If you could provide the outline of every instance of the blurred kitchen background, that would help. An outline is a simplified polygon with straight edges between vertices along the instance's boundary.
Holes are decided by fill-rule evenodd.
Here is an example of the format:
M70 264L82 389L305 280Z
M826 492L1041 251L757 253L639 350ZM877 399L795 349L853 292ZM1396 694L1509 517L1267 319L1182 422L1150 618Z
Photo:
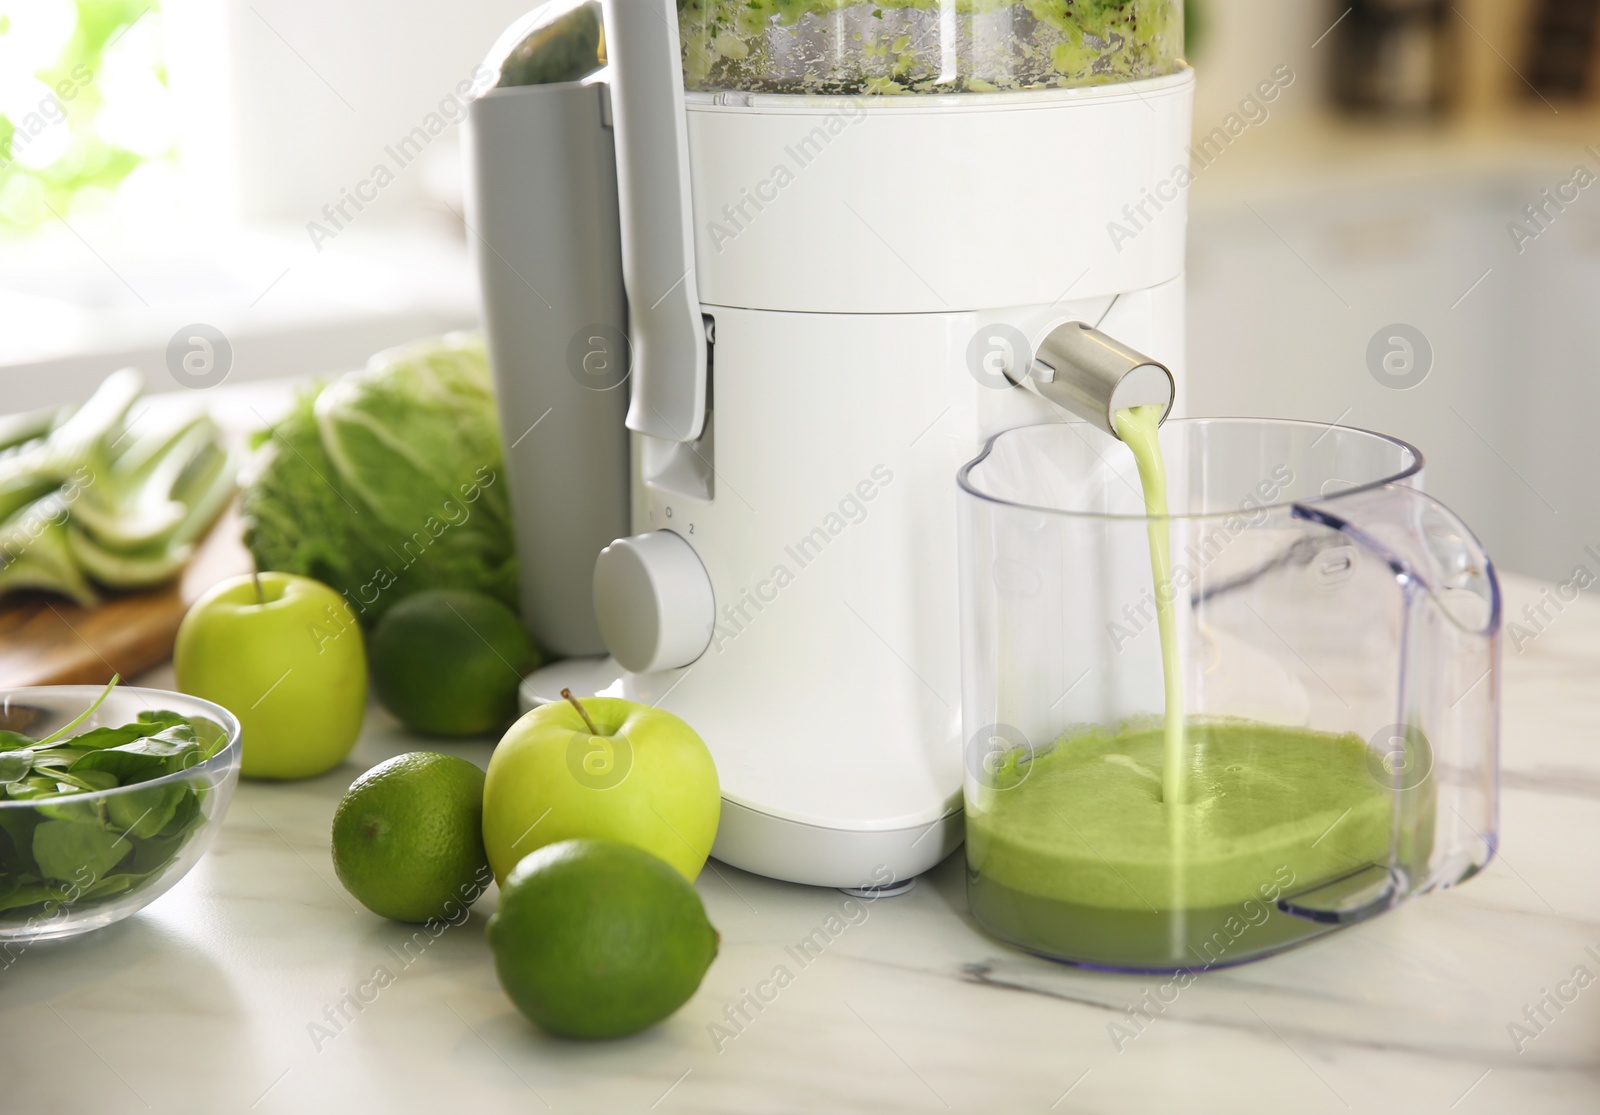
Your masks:
M1369 427L1411 439L1430 459L1430 489L1478 527L1504 568L1564 580L1600 540L1600 504L1591 481L1600 375L1600 0L1191 0L1191 60L1201 74L1195 127L1204 165L1191 189L1189 382L1192 413L1292 416ZM488 46L531 0L339 0L0 0L0 412L81 399L115 365L138 364L158 389L179 387L165 356L173 335L198 322L218 328L232 350L228 385L346 370L387 344L477 322L476 294L463 211L458 132L463 94ZM1293 83L1269 104L1255 90L1292 73Z

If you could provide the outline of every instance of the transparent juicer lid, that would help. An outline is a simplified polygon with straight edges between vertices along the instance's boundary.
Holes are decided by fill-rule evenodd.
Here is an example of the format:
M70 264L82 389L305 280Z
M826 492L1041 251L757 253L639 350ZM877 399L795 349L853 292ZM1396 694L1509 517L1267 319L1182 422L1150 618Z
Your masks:
M685 89L703 92L730 91L807 94L991 92L1073 87L1143 79L1172 73L1180 67L1184 41L1184 0L678 0Z

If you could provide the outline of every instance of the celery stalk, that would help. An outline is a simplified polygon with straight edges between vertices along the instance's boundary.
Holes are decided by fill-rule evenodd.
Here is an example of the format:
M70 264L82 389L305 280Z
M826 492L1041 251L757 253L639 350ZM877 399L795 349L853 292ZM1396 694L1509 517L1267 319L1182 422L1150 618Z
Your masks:
M62 414L62 408L46 408L31 412L0 417L0 450L9 450L47 436Z
M67 540L67 528L59 522L47 522L27 547L0 567L0 598L16 591L30 590L52 592L65 596L86 608L95 607L100 601L98 594L72 559Z
M163 543L183 524L190 509L174 495L175 486L193 460L215 445L216 431L208 419L194 421L179 437L170 440L162 453L133 470L114 468L83 490L82 496L73 509L73 523L90 533L101 546L115 551L138 550Z
M101 585L117 590L131 590L151 587L164 583L180 572L192 555L193 549L188 545L158 545L142 551L124 552L105 548L74 523L66 527L67 551L77 568Z
M14 511L67 480L73 472L87 464L107 433L119 425L142 389L142 376L132 369L124 369L107 377L88 402L54 428L39 444L26 450L0 459L0 519L6 518Z

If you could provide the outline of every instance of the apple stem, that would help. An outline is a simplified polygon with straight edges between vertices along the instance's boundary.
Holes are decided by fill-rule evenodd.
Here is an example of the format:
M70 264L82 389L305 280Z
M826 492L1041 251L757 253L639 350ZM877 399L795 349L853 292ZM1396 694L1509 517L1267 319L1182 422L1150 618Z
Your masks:
M565 699L576 709L588 728L591 734L598 736L603 735L582 703L574 696L569 688L564 688L561 692L561 696Z
M257 598L258 604L263 605L266 603L263 590L259 578L259 572L253 565L251 573L251 576Z

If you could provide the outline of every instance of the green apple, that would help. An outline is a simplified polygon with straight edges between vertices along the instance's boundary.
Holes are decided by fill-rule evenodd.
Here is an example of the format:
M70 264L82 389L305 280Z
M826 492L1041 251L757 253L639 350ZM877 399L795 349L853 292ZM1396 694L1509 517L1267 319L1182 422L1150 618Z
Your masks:
M693 882L709 855L720 817L720 790L714 762L703 741L688 724L669 712L617 698L591 697L580 701L564 691L567 700L548 704L526 714L507 730L490 759L485 787L483 817L484 841L496 879L502 883L519 861L540 847L571 839L601 839L625 843L656 855Z
M178 690L219 704L233 712L242 727L242 772L245 776L275 779L309 778L340 765L356 743L366 705L367 671L361 632L353 611L337 592L316 580L279 572L262 572L258 578L247 575L219 583L191 606L177 633L174 662Z

